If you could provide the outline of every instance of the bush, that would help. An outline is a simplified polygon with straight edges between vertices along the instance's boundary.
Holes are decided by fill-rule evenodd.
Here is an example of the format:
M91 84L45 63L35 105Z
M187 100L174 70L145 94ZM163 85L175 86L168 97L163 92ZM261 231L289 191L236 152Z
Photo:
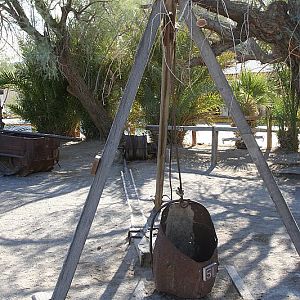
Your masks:
M76 99L68 94L67 89L67 84L65 80L59 76L56 78L47 78L42 70L35 64L31 62L17 65L15 72L5 72L0 75L0 85L13 86L18 91L19 95L17 100L17 104L9 106L11 110L25 120L29 121L39 132L68 135L74 135L79 123L79 116L75 109L78 104Z
M291 84L291 74L289 69L285 66L281 65L276 65L276 73L274 79L276 83L276 95L274 98L273 114L277 122L279 129L277 134L281 150L296 152L298 151L299 143L298 137L299 129L297 124L298 120L299 106L300 100L295 90Z

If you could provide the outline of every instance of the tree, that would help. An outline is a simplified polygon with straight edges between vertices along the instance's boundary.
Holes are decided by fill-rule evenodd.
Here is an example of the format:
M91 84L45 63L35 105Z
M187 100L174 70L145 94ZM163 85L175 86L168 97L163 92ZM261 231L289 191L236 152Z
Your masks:
M76 130L79 124L79 114L80 110L76 108L81 106L78 100L72 96L67 91L67 83L60 73L56 78L50 78L46 76L45 71L32 57L31 52L34 51L28 44L27 49L23 49L23 55L24 59L22 63L16 63L13 71L6 70L0 70L0 86L7 88L11 87L18 92L17 103L9 106L12 111L24 119L29 121L39 132L69 135L74 136Z
M253 132L255 135L256 120L260 113L259 109L263 106L268 107L270 103L271 94L269 89L268 80L269 80L266 74L254 73L244 70L237 79L232 82L232 87L236 97L240 104L242 110L245 115L248 119L247 121ZM237 148L242 149L246 149L246 146L243 140L238 139L235 144ZM238 137L241 136L239 132L237 132L234 134Z
M295 95L292 91L290 82L291 72L286 66L282 64L278 64L276 67L276 71L275 75L272 79L274 85L275 81L274 96L274 100L273 113L276 119L278 127L278 132L277 134L281 150L294 151L298 149L299 145L299 140L294 137L298 136L299 130L297 127L299 100L295 96Z
M232 87L235 93L235 95L241 106L242 110L246 116L255 118L254 117L259 115L259 106L265 105L269 102L268 89L268 78L265 74L253 73L249 71L242 71L238 79L232 82ZM254 128L255 126L255 122L253 122ZM250 121L250 126L252 125Z
M2 0L0 3L0 10L1 24L5 24L8 26L16 25L28 34L29 38L34 41L40 50L39 57L44 65L51 70L54 70L51 75L55 75L56 66L58 66L59 70L68 81L68 89L69 93L79 99L104 138L108 135L112 121L112 117L108 112L106 104L103 100L99 85L99 66L95 64L91 66L91 61L95 56L89 57L86 49L91 49L89 42L95 46L95 41L101 40L101 30L95 30L95 26L100 25L108 32L110 32L112 39L119 37L119 33L115 34L120 30L113 21L112 14L113 9L107 1L76 1L68 0L56 1L36 0L27 2L15 0ZM36 22L27 16L24 4L29 6L33 5L32 12L38 15L40 22ZM96 80L91 81L88 73L91 68L94 72L97 67ZM43 31L38 25L41 21L43 25ZM113 46L111 41L106 40L109 46ZM100 24L99 20L105 20L104 24ZM92 36L89 40L86 40L87 35ZM86 46L84 51L82 51L82 45ZM108 46L107 53L111 50ZM85 56L78 56L83 53ZM103 55L101 58L103 62Z
M176 121L176 125L180 126L185 125L194 125L205 120L208 124L217 112L221 104L221 100L213 81L210 77L207 68L202 67L195 69L189 69L186 63L190 54L195 52L195 48L191 47L190 38L187 30L178 29L176 37L177 42L176 51L176 64L174 72L176 77L173 80L173 89L174 91L170 105L170 113L169 124L172 125L174 121L174 114ZM162 53L160 43L157 43L143 77L139 91L138 90L137 100L141 106L141 109L144 113L144 119L146 124L158 124L160 111L160 91L162 67ZM185 132L177 132L177 143L182 144ZM157 138L157 132L152 132L152 137L156 142ZM222 55L221 60L222 65L226 59L227 62L229 58L223 59L227 55Z
M198 8L198 13L199 17L204 18L207 24L205 28L215 34L212 43L212 47L216 55L228 50L234 51L238 60L243 61L251 59L255 59L259 60L263 63L273 63L284 62L291 71L290 84L293 96L298 104L296 108L298 111L300 100L300 21L300 0L272 1L263 0L251 1L213 0L192 0ZM192 65L196 65L201 64L201 59L195 57L192 61ZM297 139L296 134L292 138Z

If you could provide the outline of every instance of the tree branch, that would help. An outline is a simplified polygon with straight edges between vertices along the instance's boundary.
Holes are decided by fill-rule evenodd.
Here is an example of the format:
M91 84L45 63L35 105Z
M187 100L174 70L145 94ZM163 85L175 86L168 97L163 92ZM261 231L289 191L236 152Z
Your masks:
M213 31L223 38L228 39L232 37L231 28L230 24L228 23L221 22L215 18L212 18L207 15L208 16L200 16L203 17L207 22L207 26L206 24L205 28ZM234 27L233 28L234 30Z
M223 49L230 49L230 39L233 39L232 45L240 43L253 38L272 45L272 54L263 52L259 47L250 40L252 52L248 57L254 56L264 62L268 62L276 60L283 60L290 56L297 58L300 54L300 24L299 20L300 10L299 0L290 0L287 2L280 0L272 1L263 11L242 1L220 0L191 0L201 7L211 12L228 18L237 23L234 29L228 31L211 16L207 21L207 28L217 33L223 41L213 45L216 55Z
M30 36L34 38L37 42L43 40L44 36L38 32L38 31L31 23L25 13L25 12L17 0L11 0L9 1L5 1L6 6L2 4L1 7L7 14L11 16L20 27L23 30Z
M272 63L276 62L283 61L283 56L282 58L281 54L276 51L276 48L273 48L271 53L268 53L261 49L261 48L257 43L254 38L250 38L247 42L247 45L251 53L246 55L244 55L245 60L248 60L253 59L258 60L262 63Z
M237 22L243 22L244 18L244 15L248 13L249 11L250 5L244 2L227 0L191 0L195 3L198 4L209 11L219 14L223 16L231 19ZM253 9L253 7L250 8Z
M66 4L66 5L61 7L61 15L62 13L61 19L59 23L60 28L64 28L66 27L66 23L68 15L72 10L72 0L68 0Z
M260 46L257 43L254 38L249 38L246 43L247 51L242 51L241 46L240 48L236 47L242 43L240 42L233 45L232 41L224 42L217 42L212 44L211 46L216 56L220 55L226 51L234 51L236 55L236 59L240 62L244 62L248 60L258 60L262 63L273 63L283 61L284 59L280 53L276 52L276 47L272 53L268 53L262 50ZM203 65L203 61L202 61L201 57L195 57L190 60L190 67L194 67L196 66Z
M77 11L78 16L79 15L81 14L91 6L97 3L106 3L109 1L105 0L99 0L97 1L92 1L86 5L82 8Z
M35 6L38 12L44 20L48 25L56 34L61 35L61 29L58 22L52 17L44 1L42 0L35 0Z

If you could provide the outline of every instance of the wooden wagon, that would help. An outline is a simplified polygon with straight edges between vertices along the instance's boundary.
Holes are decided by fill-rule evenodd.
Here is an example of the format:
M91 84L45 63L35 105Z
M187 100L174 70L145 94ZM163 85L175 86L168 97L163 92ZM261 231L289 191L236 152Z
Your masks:
M17 174L23 176L25 176L33 172L48 171L52 169L59 159L59 153L60 139L53 135L31 133L29 132L18 132L2 130L0 133L0 174L8 175Z

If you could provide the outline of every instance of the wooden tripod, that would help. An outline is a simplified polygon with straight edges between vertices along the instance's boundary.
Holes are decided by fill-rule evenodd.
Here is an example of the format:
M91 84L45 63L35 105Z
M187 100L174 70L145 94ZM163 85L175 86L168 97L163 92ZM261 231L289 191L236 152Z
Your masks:
M149 20L144 34L139 44L134 63L122 98L108 138L103 153L101 163L97 171L88 195L70 247L58 279L52 296L52 300L60 300L65 299L69 289L78 263L98 206L110 168L114 158L112 154L116 152L123 130L124 126L134 100L154 42L156 34L161 22L162 15L169 15L169 11L166 10L167 4L174 4L175 0L157 0L153 5ZM271 173L260 149L243 114L223 73L221 68L216 59L209 44L201 30L196 24L196 19L191 10L191 0L179 0L181 16L179 17L184 19L190 31L191 36L199 49L202 57L209 70L209 71L230 111L252 158L265 184L292 241L299 255L300 255L300 234L299 229Z

